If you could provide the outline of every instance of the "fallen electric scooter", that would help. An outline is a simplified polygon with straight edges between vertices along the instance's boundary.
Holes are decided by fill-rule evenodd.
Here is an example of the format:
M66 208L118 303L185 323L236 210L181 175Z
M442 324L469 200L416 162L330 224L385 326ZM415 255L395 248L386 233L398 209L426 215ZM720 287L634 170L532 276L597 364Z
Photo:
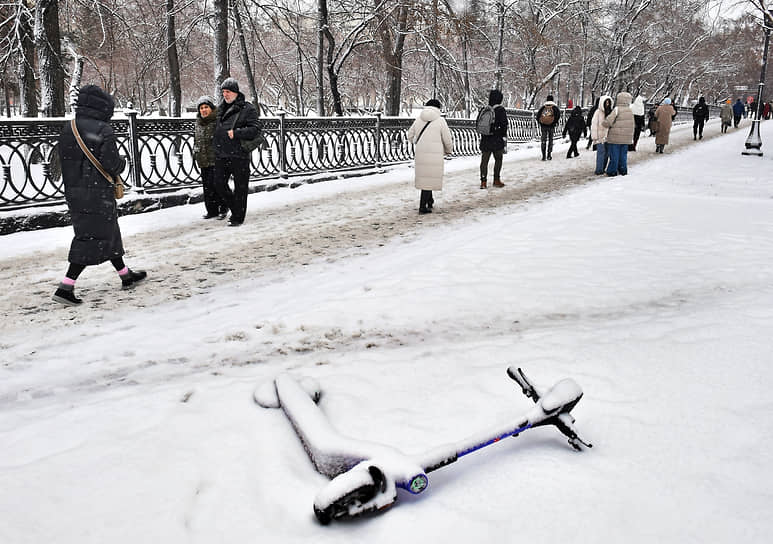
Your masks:
M573 380L568 378L560 381L544 393L538 391L519 368L508 367L507 374L519 384L524 394L535 402L536 406L521 417L500 424L455 443L443 445L417 456L409 456L394 448L383 444L358 440L343 436L334 429L317 405L321 395L319 385L311 379L296 380L288 374L282 374L255 391L255 401L263 407L282 408L294 428L317 471L332 479L317 495L314 501L314 513L321 524L328 524L332 520L351 518L365 513L384 510L397 500L397 488L402 488L413 494L419 494L427 488L429 482L426 474L452 463L466 455L511 436L516 436L530 428L552 425L565 435L573 448L580 451L582 446L590 448L592 444L582 441L573 425L575 420L570 413L583 395L582 388Z

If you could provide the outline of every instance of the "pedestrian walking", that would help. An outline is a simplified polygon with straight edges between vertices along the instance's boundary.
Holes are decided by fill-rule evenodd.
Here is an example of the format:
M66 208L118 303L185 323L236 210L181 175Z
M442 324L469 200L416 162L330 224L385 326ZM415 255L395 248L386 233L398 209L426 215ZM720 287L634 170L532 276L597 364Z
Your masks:
M703 131L705 122L709 120L709 109L704 97L700 97L698 103L693 108L692 113L694 122L693 127L694 140L703 138Z
M213 99L208 96L201 96L197 102L197 112L194 136L194 146L193 153L194 159L201 173L204 201L206 213L202 218L207 219L214 218L225 219L228 211L228 205L218 193L215 182L215 150L213 140L217 122L216 107Z
M745 116L745 108L739 97L735 103L734 102L733 108L734 124L734 128L738 128L739 124L741 120L742 116Z
M480 174L480 189L487 189L487 178L488 164L492 155L494 158L493 181L494 187L502 188L504 184L501 180L501 172L504 152L507 142L508 119L505 109L502 104L503 98L501 91L494 89L489 91L488 105L493 111L494 119L487 134L481 135L479 147L481 151Z
M119 154L115 135L109 122L114 112L114 99L97 85L86 85L79 90L75 109L74 130L71 123L64 123L57 147L59 153L65 197L74 232L68 256L69 265L64 277L53 295L53 300L65 305L76 306L83 302L81 298L76 297L74 289L76 281L86 267L110 261L121 280L123 289L128 289L146 278L147 274L144 270L133 271L126 266L123 259L124 251L119 224L114 181L125 168L125 160ZM98 165L94 164L81 146L81 141ZM109 176L110 180L100 172L100 168Z
M577 145L579 139L587 134L587 130L585 118L583 117L582 108L578 104L572 111L566 123L562 132L562 136L565 138L568 133L571 144L566 156L567 159L579 156Z
M415 187L420 190L420 197L419 214L432 213L434 202L433 192L442 190L444 170L445 155L453 153L453 142L451 133L446 121L441 114L441 103L436 99L430 99L407 132L406 137L414 144L415 156Z
M670 138L670 132L673 120L677 114L671 103L671 98L665 98L660 106L659 105L655 112L655 117L657 122L656 145L656 153L663 154L665 145L668 145Z
M597 98L592 106L589 110L586 119L586 126L588 129L588 141L586 145L586 150L591 148L593 141L591 126L594 115L599 106L599 98Z
M634 127L633 142L631 146L629 146L629 151L636 151L641 132L645 129L645 98L640 95L636 97L631 105L631 111L634 117Z
M606 141L609 128L604 125L604 121L608 115L612 113L613 109L612 98L608 95L601 95L599 102L599 106L593 116L591 124L591 135L596 151L596 163L595 174L598 175L604 174L607 165L608 157Z
M734 116L730 98L722 105L720 112L721 126L721 132L726 133L728 128L730 127Z
M560 117L560 110L554 102L554 96L548 95L546 101L539 109L535 115L541 130L541 146L542 160L552 160L552 152L555 126L558 124Z
M232 78L228 78L220 85L223 99L217 109L217 120L213 142L215 149L215 183L218 193L231 211L228 225L232 227L240 226L245 221L250 171L250 154L240 143L245 140L252 140L258 137L260 131L256 109L239 90L238 82ZM232 192L227 181L233 176L234 188Z
M616 98L615 108L605 119L602 124L609 129L606 140L609 159L608 166L606 170L607 176L628 175L627 160L628 146L632 144L635 125L633 114L630 107L632 99L631 93L626 92L619 92Z

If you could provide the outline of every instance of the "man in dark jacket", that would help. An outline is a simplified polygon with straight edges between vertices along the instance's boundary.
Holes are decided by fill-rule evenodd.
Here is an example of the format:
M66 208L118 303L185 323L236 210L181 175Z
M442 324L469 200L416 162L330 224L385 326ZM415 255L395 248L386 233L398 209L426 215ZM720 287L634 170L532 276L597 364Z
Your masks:
M542 160L552 160L552 154L554 130L560 119L560 110L554 102L554 97L548 94L547 100L540 109L536 112L536 118L541 130L541 144Z
M506 110L502 105L503 97L502 92L496 89L492 89L489 93L488 105L494 108L494 122L491 135L481 135L480 145L480 149L482 153L480 167L480 189L487 189L487 176L488 164L492 155L494 155L493 187L505 187L501 180L501 172L503 156L507 141L508 120Z
M248 102L239 90L237 80L228 77L221 85L223 100L217 110L217 123L213 140L215 151L215 179L218 192L231 210L229 226L238 226L243 223L246 213L250 168L250 153L241 146L241 140L252 140L258 136L259 128L257 112L254 106ZM232 175L234 179L234 191L229 190L228 180Z
M124 289L132 287L147 276L145 271L132 271L125 265L122 257L124 253L113 186L88 159L78 142L70 124L66 123L62 130L57 148L60 156L65 197L71 218L74 234L68 257L69 266L65 276L52 298L56 302L73 306L81 304L82 300L74 295L75 281L86 266L100 264L109 260L119 274ZM114 104L112 97L96 85L87 85L80 89L75 110L75 121L78 132L86 146L107 173L114 178L125 169L125 160L119 156L115 135L109 121L113 114Z
M709 110L704 97L700 97L698 102L694 107L692 112L694 123L693 130L694 136L694 140L703 138L703 130L705 122L709 120Z
M579 139L587 134L586 122L583 115L581 106L578 105L573 109L571 114L564 127L562 137L566 137L568 133L571 143L566 158L578 157L579 154L577 146Z
M738 128L740 121L742 117L745 113L745 109L740 97L733 106L734 128Z

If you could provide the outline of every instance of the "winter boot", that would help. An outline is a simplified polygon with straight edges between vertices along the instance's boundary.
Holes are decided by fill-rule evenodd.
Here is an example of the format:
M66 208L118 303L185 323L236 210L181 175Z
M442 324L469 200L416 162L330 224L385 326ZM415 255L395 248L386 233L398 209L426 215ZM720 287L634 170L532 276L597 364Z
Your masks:
M69 306L79 306L83 301L75 296L73 286L62 284L61 283L52 297L52 300L61 304Z
M134 271L129 268L127 274L120 275L122 282L122 289L128 289L133 288L135 284L143 280L147 277L146 271L142 270Z
M506 186L499 180L494 180L493 185L495 187L500 188Z
M480 189L486 189L487 187L487 181L485 180L481 180L480 187Z

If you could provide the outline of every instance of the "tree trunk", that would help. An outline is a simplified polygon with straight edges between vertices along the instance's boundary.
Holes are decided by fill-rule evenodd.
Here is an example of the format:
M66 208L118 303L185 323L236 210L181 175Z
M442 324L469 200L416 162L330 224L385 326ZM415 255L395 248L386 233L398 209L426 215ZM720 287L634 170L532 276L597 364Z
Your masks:
M19 13L19 47L17 67L17 75L19 90L19 105L18 114L24 117L38 117L38 104L34 68L34 57L35 53L33 37L31 15L25 8L21 7Z
M221 95L220 86L222 82L230 76L228 53L228 0L214 0L214 14L215 20L214 43L214 67L215 89L214 97L217 102Z
M38 0L36 5L34 34L38 57L41 99L40 110L45 117L63 116L65 112L64 85L64 72L61 61L60 50L61 45L58 15L58 0Z
M401 3L397 8L396 24L392 25L392 21L384 15L378 18L383 22L377 29L382 42L382 53L386 67L386 76L385 115L396 116L400 115L402 78L402 65L409 7L405 3ZM393 41L391 27L395 28L396 35Z
M505 9L504 0L497 0L498 41L495 70L495 89L502 90L503 82L503 61L504 39Z
M251 102L255 105L258 112L260 112L254 75L252 70L249 53L247 47L246 40L244 34L240 12L238 6L238 1L234 0L232 6L236 31L239 41L241 58L247 79L247 83L251 97Z
M73 51L73 70L72 72L69 90L69 104L71 111L74 111L78 96L82 77L84 62L84 58Z
M320 116L325 116L324 81L323 75L324 73L324 34L328 24L328 19L327 0L318 0L318 17L317 40L317 53L316 57L317 65L317 114Z
M170 81L170 91L169 104L172 117L180 117L181 113L181 108L182 94L180 76L180 68L178 55L175 22L175 4L174 0L166 0L166 26L167 58Z

